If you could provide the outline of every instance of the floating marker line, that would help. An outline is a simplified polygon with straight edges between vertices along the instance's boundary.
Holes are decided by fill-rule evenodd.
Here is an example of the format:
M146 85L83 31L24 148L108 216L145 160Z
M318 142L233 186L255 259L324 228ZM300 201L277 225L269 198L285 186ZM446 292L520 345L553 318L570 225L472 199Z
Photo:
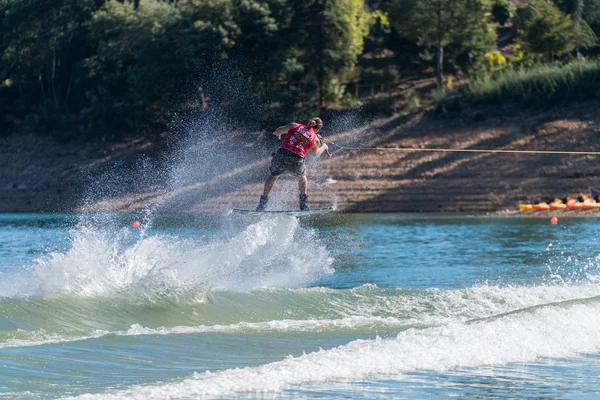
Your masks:
M328 139L324 138L322 139L339 148L335 151L344 150L385 151L412 152L453 152L476 153L500 153L523 154L542 154L565 155L600 155L600 151L564 151L542 150L521 150L499 149L466 149L444 148L403 148L381 147L368 147L346 146L342 146Z

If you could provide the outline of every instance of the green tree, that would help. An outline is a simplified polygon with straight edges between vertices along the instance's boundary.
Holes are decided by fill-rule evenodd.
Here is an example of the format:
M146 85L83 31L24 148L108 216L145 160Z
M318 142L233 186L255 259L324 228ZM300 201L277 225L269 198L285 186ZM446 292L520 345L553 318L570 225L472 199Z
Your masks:
M471 51L471 44L486 51L492 48L494 44L495 34L489 27L484 15L484 8L481 0L398 0L391 3L390 14L391 20L397 30L407 37L411 38L427 50L434 50L436 55L436 78L438 87L443 89L444 77L444 60L446 48L450 47L458 50L468 55ZM483 52L479 50L473 53L478 55Z
M554 2L562 12L573 16L580 15L587 24L591 26L600 23L600 0L554 0Z
M594 47L598 43L597 36L600 32L600 0L557 0L556 4L562 12L571 15L573 22L573 31L576 49L578 54L580 49Z
M0 39L0 98L4 99L5 107L4 112L17 112L21 114L34 113L38 116L76 113L84 100L82 84L85 77L85 72L82 66L83 60L95 51L89 40L89 22L93 13L103 2L98 0L65 1L61 0L1 0L0 5L0 24L2 28Z
M503 26L514 16L516 9L515 5L508 0L493 0L492 7L491 11L495 21L499 23L499 24Z
M369 52L376 55L384 51L389 44L390 40L391 27L387 13L380 10L372 11L372 24L368 35L365 39L364 51Z
M372 21L372 15L367 11L363 0L293 0L291 4L295 12L292 24L288 33L290 37L297 38L291 51L297 55L297 59L303 66L306 72L315 76L320 106L324 105L324 95L323 90L327 82L337 76L344 81L354 74L358 56L363 50L365 38L368 34Z
M241 31L232 54L241 56L241 62L250 66L252 80L256 83L264 83L270 89L277 83L277 79L284 66L287 59L286 50L288 46L286 32L289 27L293 14L287 1L283 0L233 0L233 19Z
M538 55L545 55L548 61L552 61L555 56L560 56L574 50L576 46L577 38L576 32L571 17L563 13L555 6L542 0L531 0L527 6L524 13L518 40L521 42L525 50Z
M132 128L148 124L163 123L167 110L179 105L178 94L189 91L193 85L202 85L202 76L216 61L227 57L227 50L234 46L239 30L232 19L230 3L225 0L194 0L180 5L159 0L140 0L138 6L128 2L109 1L93 16L92 31L99 43L96 54L86 60L89 106L82 112L92 126L102 122L105 126L110 120L117 126L128 126Z

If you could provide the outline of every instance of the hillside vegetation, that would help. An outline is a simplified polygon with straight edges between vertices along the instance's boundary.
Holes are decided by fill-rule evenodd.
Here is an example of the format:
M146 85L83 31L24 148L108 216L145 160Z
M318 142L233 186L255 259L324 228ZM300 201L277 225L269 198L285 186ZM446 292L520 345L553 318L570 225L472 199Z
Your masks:
M495 76L473 81L469 84L462 87L458 94L440 97L436 103L438 111L454 111L475 106L495 106L546 109L556 106L598 98L600 94L600 61L575 61L565 65L543 65L530 69L509 70Z
M562 67L577 59L595 57L600 29L600 0L527 0L514 3L506 0L440 0L436 1L390 0L379 1L347 0L0 0L0 126L3 132L48 132L64 141L173 129L210 111L216 119L254 130L332 110L358 109L367 117L386 115L428 107L432 100L461 96L460 105L529 103L542 106L594 97L593 63ZM535 101L530 92L541 83L544 88Z

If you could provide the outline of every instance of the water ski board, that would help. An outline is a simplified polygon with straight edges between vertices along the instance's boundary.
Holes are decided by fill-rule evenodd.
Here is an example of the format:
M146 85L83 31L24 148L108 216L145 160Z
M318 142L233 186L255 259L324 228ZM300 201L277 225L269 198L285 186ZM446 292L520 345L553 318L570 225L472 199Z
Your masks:
M334 210L334 207L327 207L323 208L312 208L308 211L296 210L273 210L257 211L253 209L235 209L231 210L235 213L246 214L270 214L285 215L302 216L306 216L320 214L325 214L330 212Z

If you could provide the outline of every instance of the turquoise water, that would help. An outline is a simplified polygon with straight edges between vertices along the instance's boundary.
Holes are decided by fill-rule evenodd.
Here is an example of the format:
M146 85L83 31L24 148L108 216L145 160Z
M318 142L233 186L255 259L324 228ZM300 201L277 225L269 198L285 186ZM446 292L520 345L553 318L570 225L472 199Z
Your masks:
M552 226L547 219L450 215L331 215L320 218L164 215L143 220L141 230L130 225L138 216L90 215L0 215L0 398L164 399L215 398L449 398L597 398L600 394L600 282L597 219L564 219Z

